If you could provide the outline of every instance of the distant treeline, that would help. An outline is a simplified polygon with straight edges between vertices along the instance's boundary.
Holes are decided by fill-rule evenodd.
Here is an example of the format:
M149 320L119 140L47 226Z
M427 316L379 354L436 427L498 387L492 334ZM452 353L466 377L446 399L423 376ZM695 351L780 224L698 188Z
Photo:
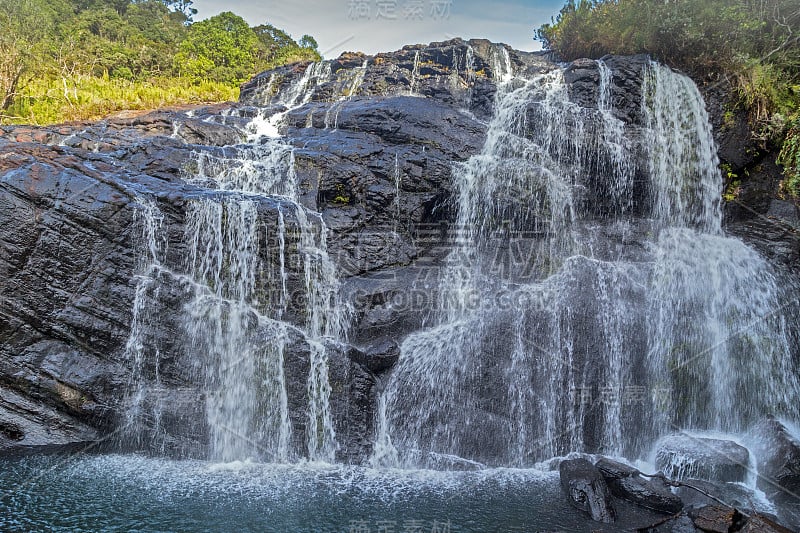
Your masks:
M299 60L316 60L320 58L314 38L306 34L296 41L285 32L267 23L252 28L239 16L228 11L197 23L191 19L196 13L191 0L0 0L0 121L50 123L64 120L93 118L118 109L157 107L161 105L223 100L237 97L238 84L260 71Z

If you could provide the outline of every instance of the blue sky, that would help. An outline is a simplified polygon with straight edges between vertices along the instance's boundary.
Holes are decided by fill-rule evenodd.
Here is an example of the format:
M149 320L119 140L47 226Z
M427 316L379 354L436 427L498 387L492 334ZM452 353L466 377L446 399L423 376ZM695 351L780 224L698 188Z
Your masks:
M315 37L319 43L319 48L326 58L334 58L344 51L362 51L370 54L400 49L404 44L426 43L458 37L469 38L487 38L495 42L503 42L522 50L540 49L540 44L533 40L533 30L556 14L566 0L500 0L491 2L474 0L284 0L194 0L194 7L199 11L194 20L201 20L224 11L232 11L242 16L252 25L268 22L285 30L297 39L307 33Z

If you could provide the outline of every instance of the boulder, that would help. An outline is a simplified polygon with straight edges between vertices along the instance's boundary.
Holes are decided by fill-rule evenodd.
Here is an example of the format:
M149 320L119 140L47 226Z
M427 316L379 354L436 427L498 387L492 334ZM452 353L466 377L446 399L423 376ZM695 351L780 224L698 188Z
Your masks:
M596 468L598 468L606 479L619 479L639 476L642 473L637 469L631 466L602 456L595 464Z
M668 514L678 513L683 507L681 499L672 493L668 485L662 480L656 478L650 479L642 477L639 471L632 467L603 457L594 465L602 474L612 494L617 497L651 510Z
M749 461L749 454L748 450L732 441L716 439L694 437L684 434L676 434L664 437L656 444L656 465L667 477L675 479L685 479L691 477L715 481L742 481L746 478Z
M586 459L569 459L561 462L559 469L561 487L571 505L590 514L592 520L607 523L614 523L616 516L610 492L603 476L599 470Z
M695 526L701 530L712 533L728 533L743 522L744 518L736 509L728 507L714 506L708 506L692 509L689 514Z

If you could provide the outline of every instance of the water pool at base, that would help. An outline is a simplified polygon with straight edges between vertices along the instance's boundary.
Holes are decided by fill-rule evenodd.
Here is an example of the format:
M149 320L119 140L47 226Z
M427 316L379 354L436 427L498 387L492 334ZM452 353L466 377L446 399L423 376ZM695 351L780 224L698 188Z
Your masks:
M617 532L652 523L659 517L639 514L636 523L622 522L610 526L593 522L566 503L559 486L557 471L498 469L474 472L379 470L350 466L314 464L290 465L247 463L216 464L202 461L180 461L133 456L107 455L71 457L34 457L0 460L0 531L48 531L225 532L229 531L383 533L585 531Z

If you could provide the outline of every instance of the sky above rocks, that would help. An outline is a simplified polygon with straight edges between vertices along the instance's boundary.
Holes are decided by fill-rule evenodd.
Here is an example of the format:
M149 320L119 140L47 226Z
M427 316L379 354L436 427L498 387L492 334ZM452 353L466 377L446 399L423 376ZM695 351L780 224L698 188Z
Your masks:
M495 42L503 42L521 50L535 50L540 48L540 43L532 38L534 29L549 21L564 4L564 0L501 0L497 1L457 0L243 0L234 3L229 0L194 0L194 7L199 11L194 20L201 20L225 11L232 11L244 17L252 26L268 22L288 32L297 40L304 34L310 34L318 40L320 52L327 58L333 58L345 51L361 51L371 54L384 51L394 51L406 44L426 43L454 38L486 38Z

